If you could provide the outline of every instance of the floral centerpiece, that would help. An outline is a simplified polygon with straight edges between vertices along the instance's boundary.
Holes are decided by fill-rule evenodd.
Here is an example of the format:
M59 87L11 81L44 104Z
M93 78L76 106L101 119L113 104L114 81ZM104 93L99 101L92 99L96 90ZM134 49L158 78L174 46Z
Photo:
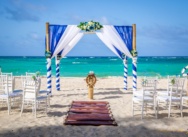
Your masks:
M90 21L88 22L80 22L80 23L77 27L81 29L82 30L86 31L87 32L92 32L98 30L99 30L104 27L102 25L101 26L99 22Z

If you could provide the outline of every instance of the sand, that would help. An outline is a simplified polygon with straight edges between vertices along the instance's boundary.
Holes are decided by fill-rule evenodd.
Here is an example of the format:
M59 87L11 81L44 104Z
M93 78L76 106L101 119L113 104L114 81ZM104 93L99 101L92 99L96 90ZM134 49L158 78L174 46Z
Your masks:
M135 113L137 114L132 118L132 109L131 105L132 99L132 79L130 76L128 79L128 91L123 90L123 77L115 77L99 78L94 89L94 100L108 101L110 104L111 110L116 121L119 126L72 126L63 124L68 110L70 106L71 102L76 100L85 101L89 100L88 97L88 92L86 84L84 80L86 78L66 78L62 77L61 80L61 91L56 91L55 86L55 78L53 78L53 85L51 101L51 106L48 110L48 114L46 115L43 110L37 111L37 118L35 119L31 112L30 108L24 110L21 118L20 115L20 108L17 107L13 108L10 115L7 114L7 107L0 107L0 136L6 136L11 137L15 136L32 137L55 137L59 136L64 137L138 137L149 137L153 136L162 137L177 137L179 136L184 137L188 137L188 108L184 108L184 116L182 119L180 116L179 110L172 110L172 114L171 118L167 118L167 110L160 111L159 114L158 119L155 118L153 110L149 110L142 121L141 118L140 111ZM165 89L167 81L166 79L159 79L158 89ZM16 78L16 83L15 88L20 90L21 86L21 82L20 78ZM41 90L46 89L46 78L42 78L42 83ZM141 88L141 78L138 78L138 88Z

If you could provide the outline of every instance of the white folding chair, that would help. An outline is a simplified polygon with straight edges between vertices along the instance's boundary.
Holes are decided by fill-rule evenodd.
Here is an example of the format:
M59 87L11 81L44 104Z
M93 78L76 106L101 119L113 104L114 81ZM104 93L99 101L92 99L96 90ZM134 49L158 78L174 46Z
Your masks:
M47 98L48 104L47 102L49 109L50 107L50 98L49 91L45 90L40 90L41 84L41 79L39 75L38 77L36 77L38 82L39 82L39 84L38 89L39 87L37 94L37 96L47 96ZM37 73L34 73L26 72L26 75L24 79L24 76L23 77L23 82L24 80L25 79L30 77L36 76L36 74Z
M7 75L7 83L6 81L7 87L10 93L13 92L14 88L14 81L15 83L14 78L12 74L13 73L1 73L1 75ZM4 84L5 84L5 83L4 82ZM7 90L7 89L6 88L6 90Z
M154 79L149 79L151 78L147 79L145 77L145 81L142 86L143 86L141 91L133 91L132 106L132 115L134 116L135 107L139 108L139 111L141 107L141 120L143 117L143 113L145 110L147 114L147 107L151 107L153 108L155 112L155 116L156 116L156 112L155 101L156 87L157 81L154 77Z
M37 109L42 106L43 109L44 107L47 114L47 96L36 96L38 95L39 87L40 86L38 81L33 80L32 76L31 78L27 77L26 78L24 82L24 87L23 96L22 105L21 112L20 116L21 116L23 112L24 106L32 106L32 111L34 114L36 119L37 112Z
M172 106L176 106L176 107L180 108L180 112L182 117L182 97L183 89L185 81L185 79L183 78L175 78L174 81L175 79L175 83L171 85L171 90L169 91L169 95L157 95L157 114L158 116L159 106L161 106L163 108L168 109L168 118L170 117L171 111Z
M21 101L22 95L20 94L18 94L11 91L13 90L9 91L11 88L9 86L10 82L9 84L9 76L7 75L0 75L0 84L1 90L0 99L2 103L2 105L5 101L8 107L8 116L10 113L11 109L11 105L19 104L17 105L19 105Z
M45 90L40 90L41 84L41 79L39 76L38 80L39 84L38 88L38 92L37 95L40 96L46 96L47 98L47 105L49 109L50 107L50 96L49 91Z
M2 75L7 75L8 76L8 80L7 84L8 84L9 93L12 93L22 95L22 91L24 90L20 89L15 89L15 79L12 73L2 73Z
M188 96L184 96L183 95L182 100L181 113L182 111L181 115L183 118L183 107L188 107Z
M176 78L180 78L179 74L178 76L173 76L175 75L171 76L168 75L167 78L167 89L162 91L157 91L158 96L162 95L163 96L169 96L170 95L170 91L172 86L172 80L175 80ZM174 92L171 93L174 94Z

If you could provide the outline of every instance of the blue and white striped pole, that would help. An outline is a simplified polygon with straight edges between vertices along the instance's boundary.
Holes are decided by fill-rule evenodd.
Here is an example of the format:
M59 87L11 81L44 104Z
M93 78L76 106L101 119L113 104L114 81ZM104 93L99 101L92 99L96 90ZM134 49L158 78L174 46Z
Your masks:
M51 58L47 58L47 90L49 95L51 95L52 94L51 89L52 88L51 81Z
M59 70L60 58L59 60L56 56L56 90L58 90L59 92L60 88L60 68Z
M137 88L137 57L133 57L132 62L132 66L133 80L133 90L134 92Z
M127 57L125 57L123 61L124 67L124 89L127 90L127 76L128 68L127 61Z

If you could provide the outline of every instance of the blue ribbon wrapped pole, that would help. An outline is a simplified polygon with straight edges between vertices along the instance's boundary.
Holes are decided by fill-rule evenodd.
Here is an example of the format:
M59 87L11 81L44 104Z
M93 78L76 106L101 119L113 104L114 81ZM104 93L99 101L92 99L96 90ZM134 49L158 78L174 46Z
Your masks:
M60 69L59 65L60 63L60 59L56 58L56 90L60 91L58 90L60 90Z
M127 76L128 72L127 74L128 70L127 60L126 56L123 61L124 67L124 89L127 90Z
M136 91L137 87L137 57L133 57L132 62L132 66L133 80L133 91Z
M49 95L51 95L52 94L51 89L52 88L51 81L51 58L47 58L47 90Z

